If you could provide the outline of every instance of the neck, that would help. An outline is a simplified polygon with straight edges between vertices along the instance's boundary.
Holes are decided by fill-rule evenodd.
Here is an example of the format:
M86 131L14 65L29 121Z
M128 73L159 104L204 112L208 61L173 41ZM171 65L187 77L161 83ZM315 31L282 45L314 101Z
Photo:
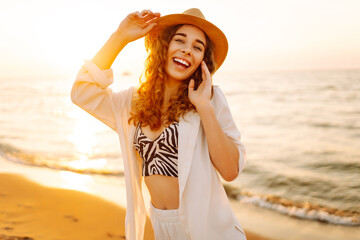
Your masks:
M165 82L164 100L164 105L166 106L168 103L171 97L176 94L179 87L181 83L181 82L170 79L167 79Z

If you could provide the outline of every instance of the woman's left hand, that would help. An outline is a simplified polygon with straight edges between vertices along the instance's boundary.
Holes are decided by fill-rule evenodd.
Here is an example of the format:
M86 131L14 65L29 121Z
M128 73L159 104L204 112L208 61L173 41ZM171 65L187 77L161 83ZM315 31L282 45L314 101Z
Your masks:
M196 108L198 111L202 108L209 106L211 98L212 84L211 76L209 71L204 61L201 62L202 74L202 80L203 80L196 90L194 90L195 82L192 78L191 80L188 87L188 95L191 102Z

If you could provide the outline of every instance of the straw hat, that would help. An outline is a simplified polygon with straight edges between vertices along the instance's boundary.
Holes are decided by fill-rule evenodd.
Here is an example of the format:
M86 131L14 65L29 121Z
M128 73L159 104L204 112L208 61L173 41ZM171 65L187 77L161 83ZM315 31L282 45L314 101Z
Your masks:
M157 25L149 34L147 37L150 39L157 37L161 31L167 27L180 24L188 24L193 25L199 28L206 33L206 34L213 43L214 45L214 56L216 64L216 71L221 66L225 59L228 51L228 44L227 39L224 33L217 27L213 24L206 20L204 16L200 10L196 8L192 8L185 11L181 14L172 14L161 17L154 21Z

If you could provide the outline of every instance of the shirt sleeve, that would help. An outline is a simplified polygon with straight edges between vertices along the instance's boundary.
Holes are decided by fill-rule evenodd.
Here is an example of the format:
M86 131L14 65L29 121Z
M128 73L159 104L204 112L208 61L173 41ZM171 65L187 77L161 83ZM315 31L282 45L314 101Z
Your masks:
M85 60L85 64L81 68L78 73L71 91L71 98L72 102L114 130L117 131L116 120L116 114L120 113L123 107L131 105L131 99L133 88L126 89L119 92L114 93L111 88L109 88L113 81L113 69L102 70L95 64L91 61Z
M238 166L239 166L238 173L239 174L244 170L246 163L246 149L244 145L241 141L241 135L234 121L228 104L224 94L220 88L214 85L214 95L212 100L215 107L215 110L218 121L224 132L237 146L239 151L239 155Z

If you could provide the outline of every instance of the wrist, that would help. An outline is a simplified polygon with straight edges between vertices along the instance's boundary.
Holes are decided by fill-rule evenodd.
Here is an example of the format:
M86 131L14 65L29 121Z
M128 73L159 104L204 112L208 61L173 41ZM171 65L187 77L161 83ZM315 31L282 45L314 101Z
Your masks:
M122 31L116 30L118 31L116 31L111 35L111 39L112 38L117 42L124 47L125 46L130 42L127 39L125 35Z
M196 111L198 112L200 116L206 115L212 111L214 111L213 107L210 102L206 103L200 104L196 106L194 107L196 107Z

